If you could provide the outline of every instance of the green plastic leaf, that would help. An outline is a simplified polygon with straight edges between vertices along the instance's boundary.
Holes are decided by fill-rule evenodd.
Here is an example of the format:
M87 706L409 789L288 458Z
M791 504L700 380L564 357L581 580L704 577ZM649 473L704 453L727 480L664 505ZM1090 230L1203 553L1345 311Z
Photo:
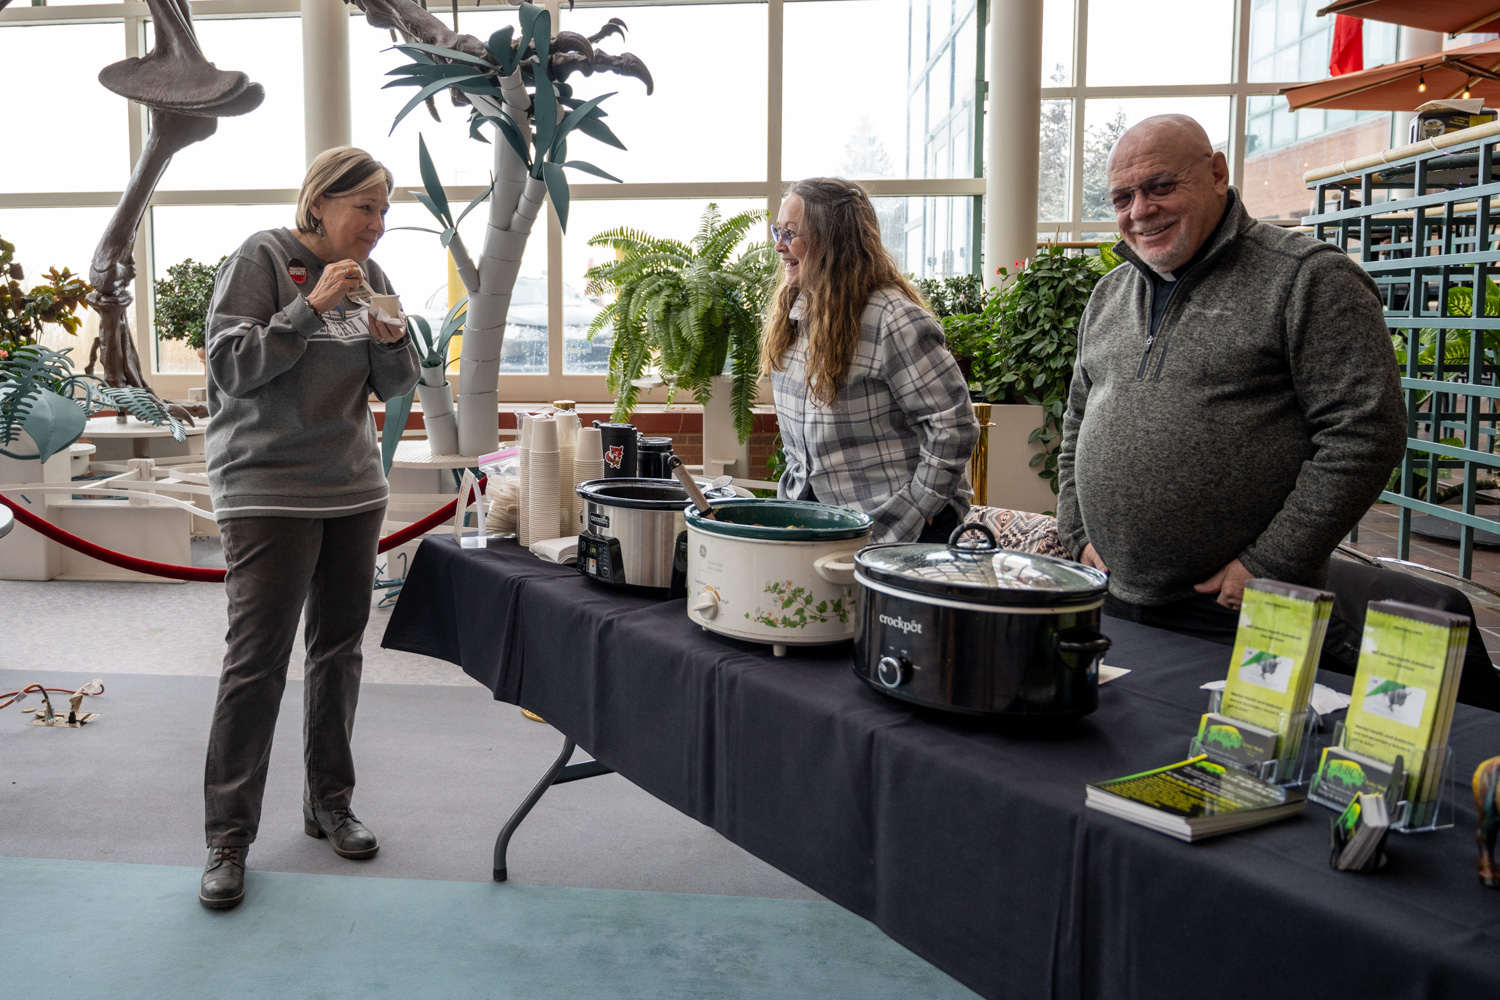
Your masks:
M418 53L434 55L449 60L471 64L489 71L495 68L489 61L458 50L419 42L412 42L392 46L407 55L417 59Z
M446 222L441 212L438 207L426 193L419 191L413 190L409 193L421 204L425 207L441 222Z
M560 227L565 233L568 213L569 193L566 179L562 166L547 162L540 164L549 197L557 214Z
M590 116L602 101L618 92L611 92L591 99L568 113L557 127L557 135L553 142L558 142L570 132L579 126L582 121Z
M425 144L425 140L419 132L419 166L427 194L438 210L439 218L451 228L454 224L447 198L435 167Z
M514 26L508 25L491 34L485 46L491 57L498 65L502 73L507 76L514 72L520 53L513 49L512 42L514 31Z
M445 229L440 235L441 244L444 248L448 247L457 231L456 226Z
M43 388L31 403L28 413L21 421L21 427L32 439L38 450L39 460L43 462L66 449L81 436L86 427L87 416L84 409L68 398Z
M388 475L392 465L396 448L404 431L417 389L413 387L409 392L386 402L384 423L381 434L381 451L384 472Z
M495 180L492 173L490 183L481 194L474 198L458 217L455 223L455 227L461 223L465 217L488 198L494 188Z
M451 79L444 79L424 86L398 113L395 118L388 134L393 134L396 126L413 110L424 103L427 98L450 86L455 81ZM466 74L465 78L483 77L483 73L474 73Z
M427 359L431 356L433 339L430 324L425 317L418 315L407 315L407 331L418 348L419 358L423 364L427 364Z
M495 124L516 154L530 170L532 163L527 145L517 125L505 115L498 116L483 116L486 120Z
M577 169L596 176L613 181L623 183L620 178L616 177L597 167L587 162L574 160L565 162L561 166L568 168Z
M546 78L544 73L538 72L536 81L533 105L533 121L535 132L535 143L538 154L551 149L556 136L558 126L556 97L550 80Z
M577 123L576 130L591 138L622 150L627 149L624 145L608 126L599 120L603 115L602 110L596 108L594 114L586 116Z

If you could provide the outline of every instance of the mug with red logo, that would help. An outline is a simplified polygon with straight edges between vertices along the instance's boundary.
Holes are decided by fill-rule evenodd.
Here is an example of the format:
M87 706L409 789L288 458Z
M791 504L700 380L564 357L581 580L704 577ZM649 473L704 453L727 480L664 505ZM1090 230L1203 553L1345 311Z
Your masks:
M599 429L604 460L604 478L637 478L638 460L638 430L630 423L610 423L594 420L593 426Z

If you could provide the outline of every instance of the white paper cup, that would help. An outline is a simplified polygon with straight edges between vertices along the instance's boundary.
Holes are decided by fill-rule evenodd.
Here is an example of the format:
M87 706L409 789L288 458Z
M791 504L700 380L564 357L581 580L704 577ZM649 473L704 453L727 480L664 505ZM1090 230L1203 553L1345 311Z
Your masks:
M575 462L590 465L597 462L602 471L603 461L602 438L600 429L591 427L581 427L578 432L577 443L575 453Z
M537 455L549 453L556 455L559 451L558 430L556 421L550 418L534 418L528 422L531 426L531 438L530 447L534 460Z

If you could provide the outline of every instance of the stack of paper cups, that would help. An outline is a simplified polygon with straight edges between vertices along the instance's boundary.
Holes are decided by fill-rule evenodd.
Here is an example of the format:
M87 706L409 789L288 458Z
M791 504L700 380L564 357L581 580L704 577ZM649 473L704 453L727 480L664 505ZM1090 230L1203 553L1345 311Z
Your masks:
M559 441L559 514L560 528L558 537L574 535L579 533L578 510L579 499L575 492L574 468L578 433L581 423L577 413L570 411L558 411L556 417Z
M558 537L560 503L558 429L556 419L549 417L534 417L527 422L531 430L529 460L530 493L526 510L531 542Z
M520 545L527 546L533 539L531 533L528 515L531 483L529 466L532 425L530 415L517 411L516 418L518 426L520 482L519 486L517 520L517 540Z
M575 454L573 475L575 484L604 478L604 464L601 433L598 428L582 427L578 432L578 442ZM580 499L579 509L583 510L583 504ZM580 530L588 526L580 524Z

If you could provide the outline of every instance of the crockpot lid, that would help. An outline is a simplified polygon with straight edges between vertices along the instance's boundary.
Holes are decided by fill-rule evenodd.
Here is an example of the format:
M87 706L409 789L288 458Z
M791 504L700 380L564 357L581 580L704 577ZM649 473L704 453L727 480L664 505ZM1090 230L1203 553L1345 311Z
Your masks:
M979 523L960 524L946 544L896 543L867 546L856 555L857 571L870 579L918 594L949 597L980 603L1025 605L1044 604L1074 604L1095 600L1105 593L1108 578L1097 570L1067 560L1000 549L989 526ZM978 533L984 537L979 544L959 543L965 533Z
M808 501L741 498L712 502L712 517L700 514L694 506L686 511L688 528L731 537L776 541L822 541L863 538L871 532L873 521L868 515L852 509Z
M618 477L587 481L578 485L575 492L581 497L604 505L634 509L678 511L691 502L684 488L675 481L666 479ZM708 499L735 497L733 488L729 486L713 488L707 480L694 479Z

